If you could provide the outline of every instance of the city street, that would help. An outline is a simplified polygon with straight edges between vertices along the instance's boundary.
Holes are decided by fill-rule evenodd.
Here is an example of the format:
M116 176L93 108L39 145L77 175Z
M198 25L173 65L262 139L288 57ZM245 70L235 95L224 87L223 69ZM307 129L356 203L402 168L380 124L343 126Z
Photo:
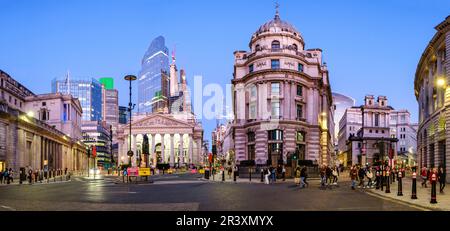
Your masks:
M240 211L244 210L265 211L303 211L321 210L336 211L386 211L390 210L399 211L409 210L414 212L422 208L369 195L359 190L351 191L348 182L341 182L340 187L324 190L319 189L319 182L311 179L309 188L303 189L294 186L291 182L287 183L278 182L272 185L266 185L259 183L256 178L252 183L225 183L208 181L203 179L197 174L152 175L153 183L125 184L118 180L118 177L107 176L100 179L87 179L83 177L74 177L72 181L52 184L18 185L0 186L0 211L88 211L92 210L101 211L190 211Z

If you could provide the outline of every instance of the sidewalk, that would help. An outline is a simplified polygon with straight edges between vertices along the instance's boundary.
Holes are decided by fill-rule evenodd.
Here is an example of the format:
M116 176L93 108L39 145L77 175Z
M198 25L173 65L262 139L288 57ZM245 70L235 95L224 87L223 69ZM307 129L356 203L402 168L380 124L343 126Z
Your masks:
M34 180L32 184L29 183L28 178L26 181L22 181L22 184L20 184L19 178L14 178L14 181L9 184L7 184L4 180L3 184L0 184L0 187L4 186L8 186L27 185L39 185L57 183L70 182L74 176L72 175L70 180L66 180L66 176L62 175L60 176L53 177L47 180L48 179L44 179L43 178L42 183L40 181L34 182Z
M419 199L411 199L412 185L412 181L411 177L407 177L402 179L402 192L403 196L397 196L398 188L398 182L397 180L390 185L390 193L385 193L385 186L383 191L375 189L366 189L365 192L372 195L395 200L401 201L409 204L434 210L441 210L450 211L450 192L445 193L445 191L450 189L446 188L444 190L444 194L439 194L439 183L437 183L436 188L437 194L436 196L438 204L430 204L431 196L431 185L429 180L427 184L428 188L423 188L421 185L422 179L417 179L416 187L417 197Z
M225 181L222 181L222 173L216 173L213 178L212 174L209 178L209 180L204 178L204 175L201 179L205 181L208 181L216 183L235 183L234 179L232 174L230 178L226 172L225 175ZM264 184L264 182L261 182L261 175L259 174L255 174L257 175L252 174L252 177L250 182L250 178L242 178L236 177L236 183L246 183L251 184L249 183L258 184ZM283 179L276 179L275 184L283 184L285 183L290 184L294 184L294 178L286 178L284 182ZM308 181L321 180L318 178L308 178Z

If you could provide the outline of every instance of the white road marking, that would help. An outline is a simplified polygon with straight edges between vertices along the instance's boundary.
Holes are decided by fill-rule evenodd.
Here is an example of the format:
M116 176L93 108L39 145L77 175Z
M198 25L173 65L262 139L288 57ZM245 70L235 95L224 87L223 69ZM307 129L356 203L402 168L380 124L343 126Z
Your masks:
M13 208L8 206L2 205L0 207L13 211L15 211L17 210Z

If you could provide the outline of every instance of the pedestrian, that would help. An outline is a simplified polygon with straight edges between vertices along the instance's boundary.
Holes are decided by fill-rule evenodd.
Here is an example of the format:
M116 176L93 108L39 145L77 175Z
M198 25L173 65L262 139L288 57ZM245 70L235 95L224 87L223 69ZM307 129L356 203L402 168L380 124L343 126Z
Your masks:
M33 171L30 167L28 173L29 184L32 184L33 178Z
M365 170L360 166L358 171L358 175L360 183L359 182L358 188L365 188L364 182L365 174Z
M269 184L269 176L271 175L270 170L266 168L264 171L265 173L265 184Z
M350 176L352 183L351 187L353 191L354 190L355 190L357 175L358 175L357 170L355 165L354 164L351 168L350 172Z
M3 180L4 178L3 174L4 174L2 170L0 168L0 184L3 184Z
M231 178L232 172L232 168L230 165L228 168L228 174L230 180Z
M309 186L309 185L306 180L307 178L307 170L306 166L303 166L302 170L301 168L300 177L300 188L304 188L305 186Z
M10 170L6 169L5 170L3 174L4 180L6 184L10 184L9 171Z
M274 168L272 168L272 182L275 183L276 181L276 169Z
M338 168L335 166L332 171L333 183L332 181L333 185L337 185L339 172Z
M294 181L296 185L300 185L300 183L301 171L299 166L298 165L295 171L295 175L294 173L295 176Z
M327 165L325 170L326 172L326 184L327 186L331 185L332 181L332 169L328 166Z
M371 168L369 168L366 173L366 177L368 178L367 188L373 188L372 183L373 174Z
M8 174L9 178L11 182L12 184L13 182L14 172L12 168L10 168Z
M324 188L326 185L326 169L325 165L322 165L320 169L321 186L321 188Z
M444 193L444 191L443 191L445 187L446 175L445 171L442 166L439 168L438 177L440 188L440 193Z
M421 173L422 183L422 187L426 186L424 187L427 188L427 182L428 176L428 172L426 167L423 167Z
M282 168L282 176L284 182L285 180L286 170L284 166Z

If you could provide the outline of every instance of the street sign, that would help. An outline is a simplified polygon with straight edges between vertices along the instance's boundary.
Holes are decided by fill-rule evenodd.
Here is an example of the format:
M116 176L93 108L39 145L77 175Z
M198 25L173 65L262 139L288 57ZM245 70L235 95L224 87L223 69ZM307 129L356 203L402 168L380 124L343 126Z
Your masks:
M139 176L150 176L150 168L139 168L138 172Z
M128 176L139 176L139 169L136 167L131 167L127 169L128 173Z

